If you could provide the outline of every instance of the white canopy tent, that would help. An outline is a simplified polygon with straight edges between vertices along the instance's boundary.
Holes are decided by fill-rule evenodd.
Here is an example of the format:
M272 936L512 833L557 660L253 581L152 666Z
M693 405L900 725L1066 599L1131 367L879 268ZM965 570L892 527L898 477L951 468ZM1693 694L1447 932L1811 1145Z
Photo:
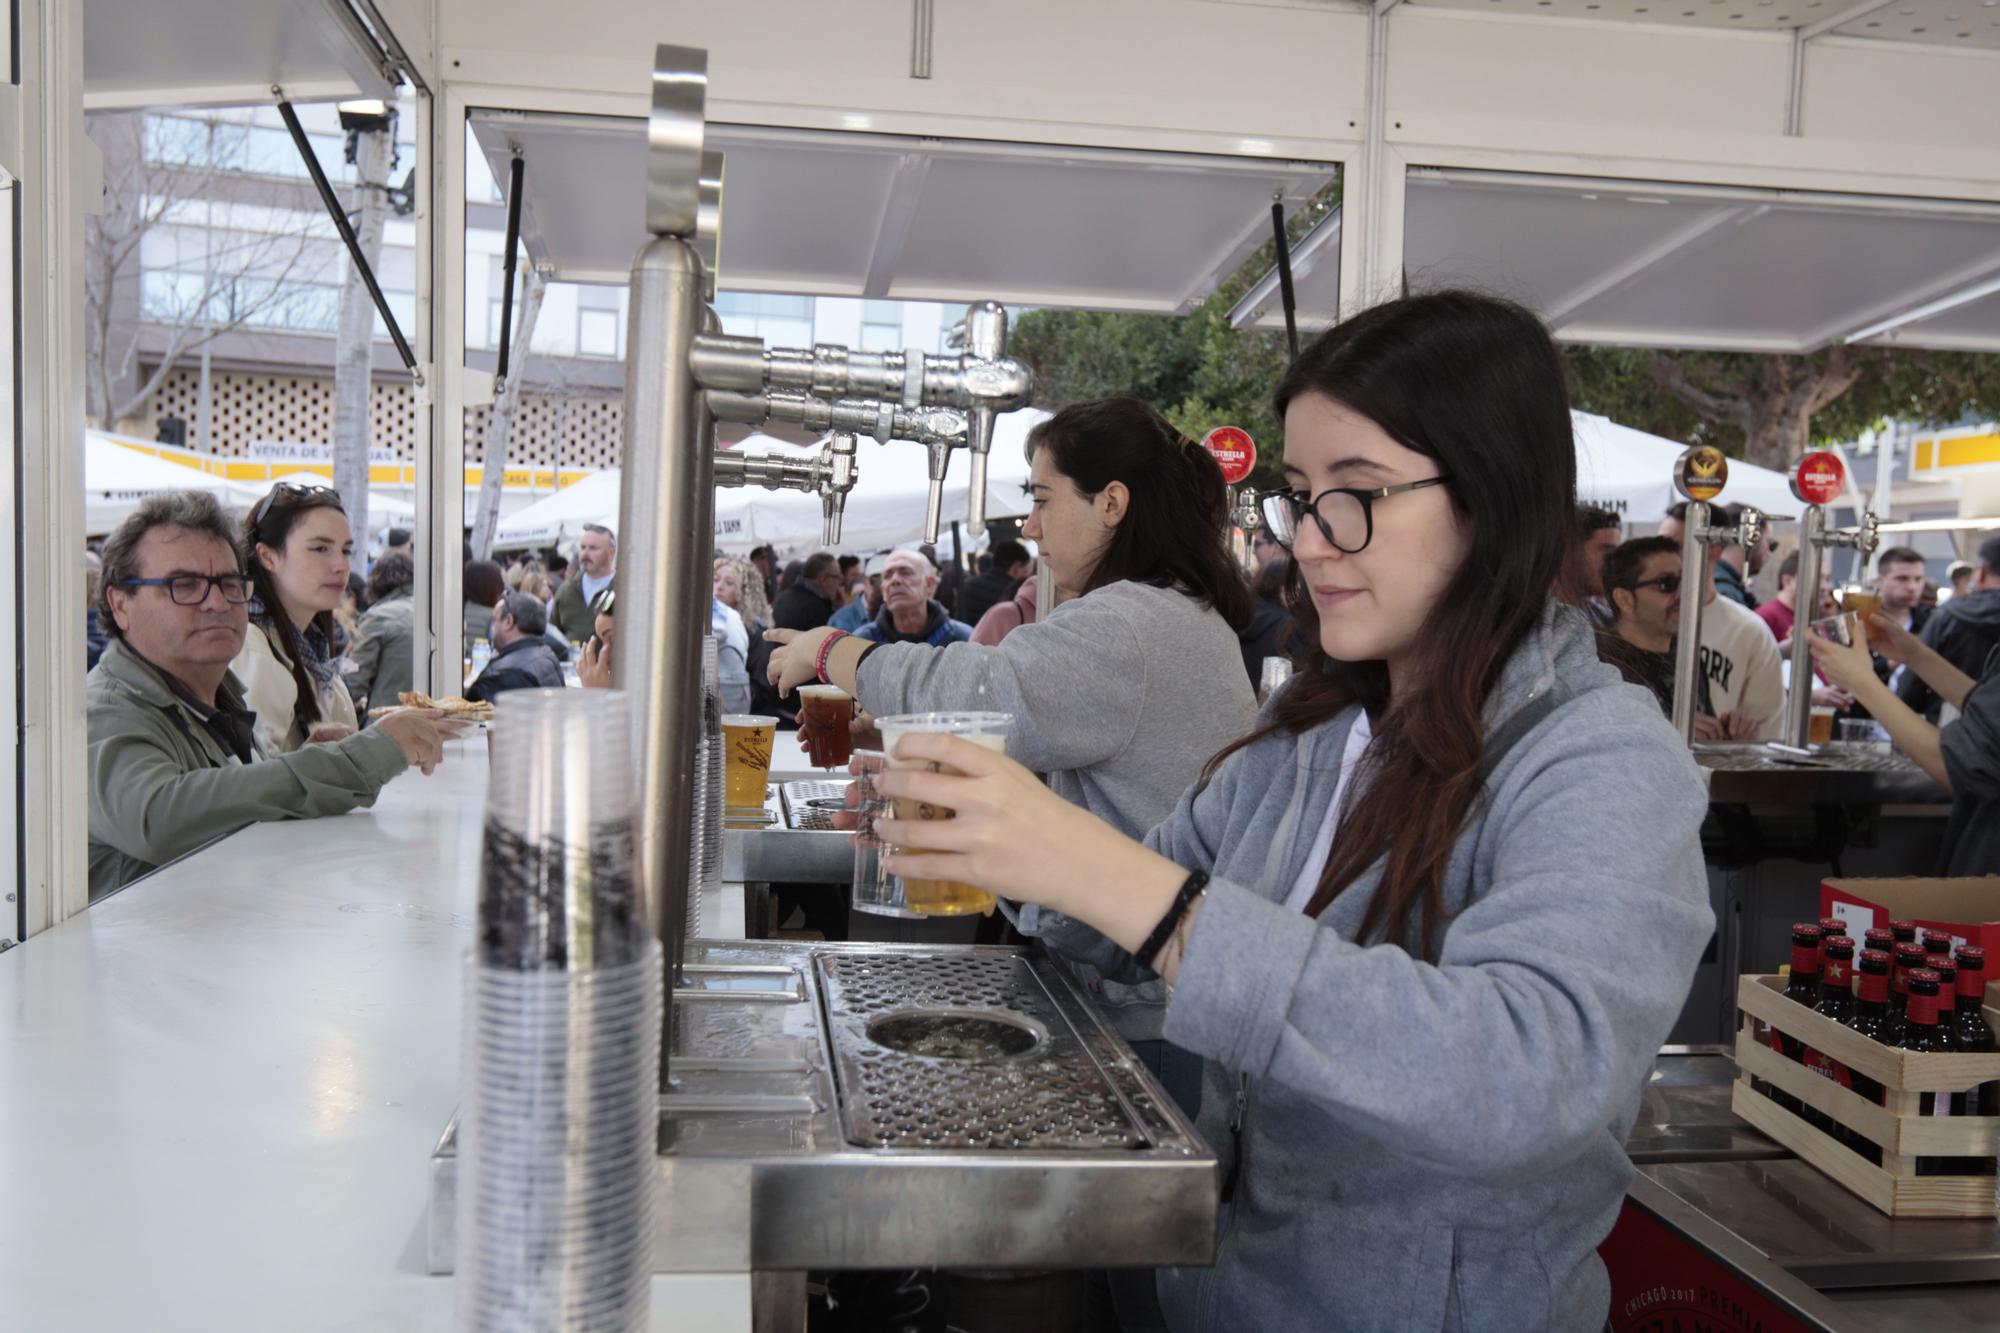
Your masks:
M131 448L104 432L90 430L85 432L84 488L86 533L93 535L109 533L148 496L174 491L206 491L229 505L238 509L254 502L263 492Z
M395 495L372 487L369 492L369 517L371 529L378 532L393 526L407 526L418 511L414 504ZM303 470L275 478L268 486L253 484L250 488L260 497L278 484L289 484L302 487L329 486L332 482L323 474Z
M1616 423L1603 417L1574 410L1572 414L1576 446L1577 490L1579 501L1614 510L1628 523L1651 524L1661 520L1668 506L1681 498L1672 487L1672 467L1688 446ZM1731 459L1728 480L1718 503L1749 504L1773 516L1796 517L1801 509L1783 473Z
M495 549L552 546L579 535L586 524L601 524L615 528L619 507L621 470L613 468L600 471L525 507L500 522L496 529Z

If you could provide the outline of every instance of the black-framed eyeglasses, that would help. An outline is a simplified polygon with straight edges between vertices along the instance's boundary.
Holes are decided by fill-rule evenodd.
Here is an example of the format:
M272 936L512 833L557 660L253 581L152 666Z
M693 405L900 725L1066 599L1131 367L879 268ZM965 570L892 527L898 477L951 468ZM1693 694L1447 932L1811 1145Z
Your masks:
M343 508L337 488L321 485L302 485L286 482L279 482L258 502L251 512L250 522L253 529L260 528L275 501L282 496L287 498L300 499L321 495L332 497L332 507Z
M234 605L248 603L252 597L252 584L248 576L241 574L210 575L181 574L163 578L137 578L122 580L116 586L125 588L146 587L164 587L175 604L185 606L199 606L206 601L211 589L220 589L225 602Z
M1333 488L1308 500L1290 489L1261 493L1257 498L1258 510L1271 538L1289 551L1294 545L1304 516L1310 513L1326 541L1336 549L1350 555L1364 550L1372 539L1372 509L1374 502L1405 492L1445 484L1450 478L1441 476L1373 489Z
M1640 581L1630 585L1633 590L1650 587L1658 589L1661 594L1670 596L1681 587L1682 576L1676 573L1659 576L1653 579Z

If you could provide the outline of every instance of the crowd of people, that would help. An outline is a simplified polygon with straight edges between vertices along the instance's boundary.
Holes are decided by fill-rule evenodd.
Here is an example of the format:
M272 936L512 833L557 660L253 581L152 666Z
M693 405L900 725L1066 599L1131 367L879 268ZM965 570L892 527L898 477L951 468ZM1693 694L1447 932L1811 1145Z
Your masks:
M1252 578L1238 562L1229 499L1214 461L1144 400L1119 396L1063 407L1029 434L1031 515L968 570L927 547L781 561L769 547L714 562L711 619L725 709L788 716L803 685L839 686L866 715L974 708L1013 715L1004 755L940 735L904 738L885 795L954 812L947 822L881 821L888 872L979 885L1070 968L1225 1160L1228 1240L1211 1268L1123 1275L1114 1291L1124 1326L1296 1327L1368 1290L1405 1292L1399 1325L1598 1328L1608 1295L1596 1248L1617 1216L1632 1169L1622 1149L1655 1053L1673 1025L1714 925L1698 833L1708 804L1699 770L1669 725L1680 600L1703 599L1696 725L1710 739L1773 739L1784 710L1783 642L1812 634L1816 700L1875 721L1957 798L1945 856L1951 874L2000 867L2000 537L1988 539L1953 597L1927 587L1917 553L1894 547L1876 557L1873 653L1823 635L1783 566L1768 604L1754 593L1774 549L1709 548L1701 570L1681 568L1678 511L1629 541L1616 515L1575 505L1575 448L1561 356L1533 313L1484 296L1449 292L1391 301L1330 328L1296 358L1273 393L1284 428L1282 487L1258 496ZM281 486L239 523L203 494L149 498L104 546L93 602L103 650L89 680L91 890L94 898L234 827L367 806L397 773L438 764L450 724L422 708L368 714L408 681L411 560L391 551L356 585L347 519L330 490ZM464 565L469 698L565 683L616 685L617 533L593 525L568 569L542 555ZM1272 656L1294 669L1260 706L1254 687Z

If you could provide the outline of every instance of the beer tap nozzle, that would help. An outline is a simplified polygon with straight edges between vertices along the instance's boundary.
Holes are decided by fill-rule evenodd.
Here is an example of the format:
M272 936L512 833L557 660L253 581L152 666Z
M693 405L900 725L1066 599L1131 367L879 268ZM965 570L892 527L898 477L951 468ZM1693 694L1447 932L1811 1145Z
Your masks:
M929 460L929 487L925 523L925 541L935 543L940 535L943 491L952 445L946 441L935 441L928 446Z
M835 433L821 452L825 473L821 488L823 512L823 544L828 547L836 546L840 540L845 501L857 478L856 452L857 440L852 433Z

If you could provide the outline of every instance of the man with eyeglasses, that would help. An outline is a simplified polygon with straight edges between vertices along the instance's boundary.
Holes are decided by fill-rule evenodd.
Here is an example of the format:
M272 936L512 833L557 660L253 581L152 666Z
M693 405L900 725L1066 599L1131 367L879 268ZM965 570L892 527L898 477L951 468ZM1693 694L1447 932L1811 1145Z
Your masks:
M311 745L266 759L254 742L255 717L229 667L245 640L251 591L238 563L230 519L213 495L175 491L148 498L111 536L104 548L100 620L111 641L87 681L89 805L89 893L93 900L214 839L261 820L318 817L371 805L383 785L412 764L429 774L441 757L442 735L430 717L412 712L384 718L379 725L336 743Z
M1665 713L1672 715L1676 639L1683 592L1679 543L1669 538L1656 536L1632 539L1614 548L1602 564L1602 587L1613 618L1610 628L1600 636L1600 656L1631 680L1652 690ZM1696 735L1698 739L1754 739L1755 723L1740 714L1715 715L1709 679L1705 673L1696 672Z

